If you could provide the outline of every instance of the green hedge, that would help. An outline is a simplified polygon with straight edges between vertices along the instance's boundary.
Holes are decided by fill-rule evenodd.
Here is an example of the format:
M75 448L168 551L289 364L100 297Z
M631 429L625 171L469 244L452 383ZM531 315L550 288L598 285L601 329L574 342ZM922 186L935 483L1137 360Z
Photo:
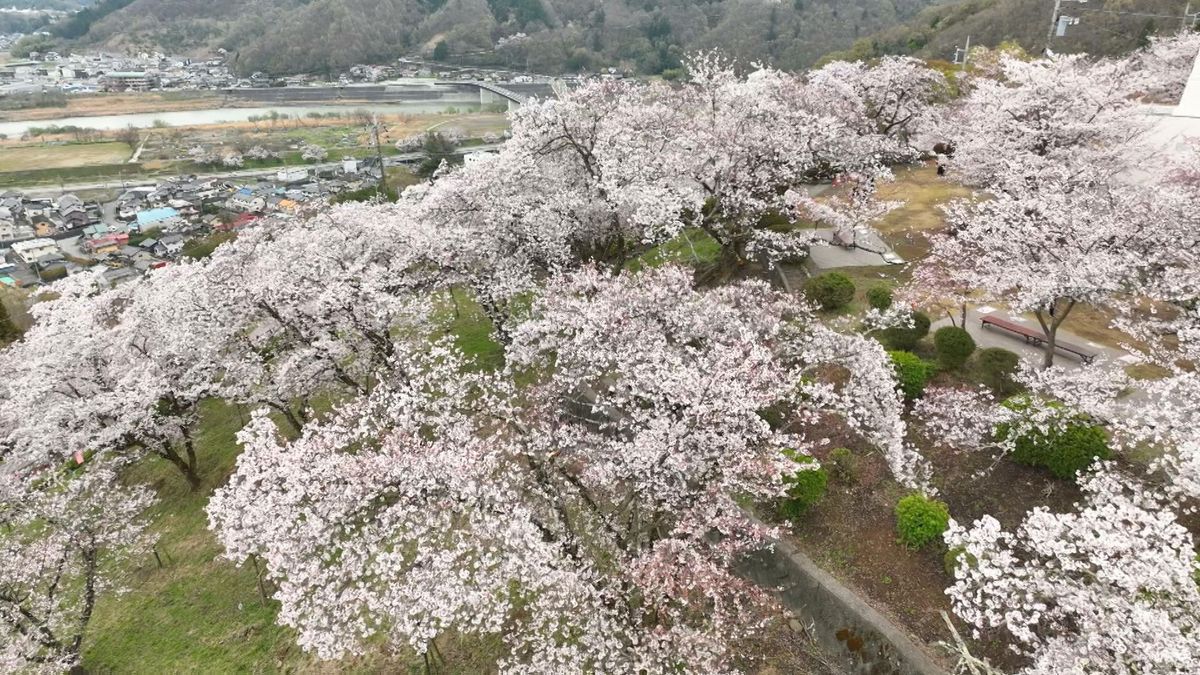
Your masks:
M912 312L912 327L901 327L897 326L884 329L880 334L881 340L889 349L906 351L910 351L930 332L931 320L927 315L921 312Z
M939 365L946 370L956 370L962 367L967 361L976 348L976 343L965 329L951 326L945 326L934 333L934 341Z
M946 504L917 493L913 493L901 499L895 509L895 513L900 541L910 548L920 548L939 538L947 528L949 523L949 512Z
M882 311L891 307L893 303L893 293L887 286L877 285L868 289L866 293L866 298L869 305L873 308Z
M823 497L826 491L828 482L828 474L822 467L800 469L790 476L785 477L784 481L787 486L787 496L781 501L780 508L781 515L789 519L795 519L800 517ZM800 455L790 450L784 453L801 464L812 464L816 462L812 457Z
M981 381L997 394L1003 396L1011 395L1019 391L1020 387L1015 378L1019 363L1019 358L1016 353L1002 348L986 348L978 352L975 362Z
M907 400L912 401L920 398L930 377L933 373L933 369L930 364L911 352L903 351L889 351L888 353L892 361L899 388Z
M1014 439L1008 438L1013 432L1011 425L1005 424L999 425L996 430L997 440L1013 442L1011 457L1014 461L1031 466L1047 468L1056 477L1066 480L1073 480L1078 472L1086 470L1097 460L1105 460L1111 458L1107 435L1102 427L1093 423L1084 416L1064 414L1060 425L1045 431L1031 430ZM1035 403L1027 396L1018 396L1010 399L1003 404L1007 407L1018 412L1026 411ZM1062 407L1055 403L1044 403L1053 407Z
M805 292L809 299L815 303L824 311L830 311L842 308L853 300L855 293L855 287L853 281L843 273L832 272L808 279L805 285Z

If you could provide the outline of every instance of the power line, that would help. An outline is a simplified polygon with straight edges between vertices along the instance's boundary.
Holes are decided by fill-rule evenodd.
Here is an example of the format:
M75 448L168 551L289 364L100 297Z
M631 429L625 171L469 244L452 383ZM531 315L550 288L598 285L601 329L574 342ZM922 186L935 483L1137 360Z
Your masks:
M1073 11L1082 12L1112 14L1116 15L1161 18L1179 19L1181 15L1173 15L1150 13L1121 11L1117 10L1091 9L1079 8ZM1197 15L1194 13L1189 15L1185 14L1183 16L1193 16Z

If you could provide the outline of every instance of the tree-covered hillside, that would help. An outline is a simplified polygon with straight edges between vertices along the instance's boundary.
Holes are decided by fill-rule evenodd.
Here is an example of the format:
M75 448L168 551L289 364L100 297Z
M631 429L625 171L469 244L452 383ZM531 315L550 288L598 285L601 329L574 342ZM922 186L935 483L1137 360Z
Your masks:
M796 0L780 3L751 0L386 0L215 0L201 3L190 0L136 0L94 22L81 41L117 48L163 48L175 51L224 47L237 54L239 71L263 70L275 73L340 70L355 63L389 58L413 52L430 54L439 42L445 42L452 60L476 64L504 65L548 72L568 72L617 67L643 73L661 73L678 67L681 56L689 50L718 47L744 59L771 63L784 68L804 68L829 51L846 48L858 39L909 19L938 0Z
M827 58L870 58L886 54L911 54L926 57L951 59L956 46L963 45L969 35L973 45L993 46L1006 41L1016 42L1032 53L1041 53L1045 47L1053 3L1048 0L964 0L931 6L904 24L888 28L876 34L856 41L851 49L831 54ZM1177 32L1184 24L1183 15L1189 4L1186 0L1094 0L1085 4L1063 2L1062 14L1080 19L1078 23L1068 27L1065 36L1052 38L1051 48L1058 53L1120 54L1145 45L1150 35ZM1192 5L1192 11L1200 10L1200 5Z

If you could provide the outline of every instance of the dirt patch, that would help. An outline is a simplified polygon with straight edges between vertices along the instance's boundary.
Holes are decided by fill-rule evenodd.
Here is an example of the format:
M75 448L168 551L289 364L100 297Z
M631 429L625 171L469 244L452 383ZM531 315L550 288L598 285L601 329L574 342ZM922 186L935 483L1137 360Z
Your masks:
M906 490L893 481L884 458L855 439L833 429L828 444L814 453L830 470L829 451L837 447L849 447L855 455L851 480L839 479L832 471L827 496L799 520L788 525L788 538L806 554L875 607L882 614L902 626L936 653L936 643L949 638L940 612L950 613L950 602L944 591L954 582L944 565L945 546L937 545L914 551L897 542L893 507ZM1055 479L1046 472L980 453L960 453L946 447L922 450L934 467L935 486L956 520L967 524L988 513L1010 529L1018 525L1031 508L1044 505L1055 511L1068 511L1080 495L1075 485ZM971 646L974 652L1004 667L1015 667L1021 664L996 635L988 636ZM959 631L968 636L970 632L959 622Z

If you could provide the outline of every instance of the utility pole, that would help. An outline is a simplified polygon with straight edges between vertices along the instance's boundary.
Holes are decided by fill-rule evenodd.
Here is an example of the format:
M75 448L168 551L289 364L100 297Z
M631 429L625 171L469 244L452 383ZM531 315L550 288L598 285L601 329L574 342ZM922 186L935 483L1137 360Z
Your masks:
M1190 15L1190 1L1186 6L1182 19L1181 24L1181 32L1187 32L1188 26Z
M1054 7L1050 21L1046 41L1045 51L1049 55L1051 43L1055 33L1059 14L1061 8L1062 0L1055 0Z
M380 139L380 132L378 115L373 113L372 118L373 137L375 150L380 172L380 180L376 190L378 194L386 198L387 194L387 185L386 172L383 160Z
M960 65L960 70L965 70L966 67L969 60L969 53L971 40L971 36L969 34L966 39L965 45L963 53L963 57L962 61Z

